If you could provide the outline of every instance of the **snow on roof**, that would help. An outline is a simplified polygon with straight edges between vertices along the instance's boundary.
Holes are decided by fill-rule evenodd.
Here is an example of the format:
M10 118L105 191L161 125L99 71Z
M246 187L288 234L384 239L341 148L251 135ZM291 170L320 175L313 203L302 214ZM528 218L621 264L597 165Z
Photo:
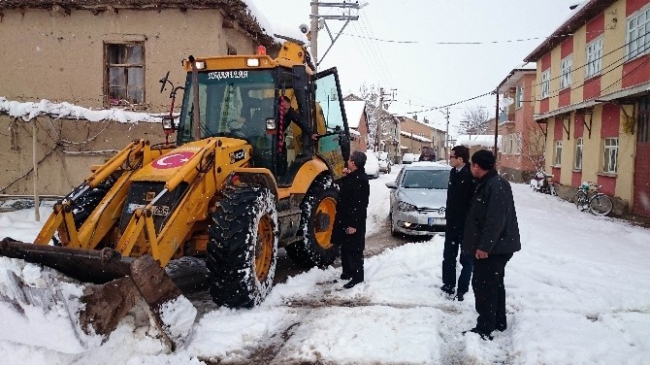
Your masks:
M48 115L56 118L75 119L83 119L95 122L108 120L115 121L122 123L155 122L161 122L161 118L160 114L153 114L147 113L126 111L121 109L93 110L84 107L76 106L66 102L60 103L53 103L44 99L39 102L26 102L10 101L3 97L0 97L0 114L6 114L12 117L20 118L25 121L29 121L39 116L43 116Z
M352 100L350 101L344 101L344 106L347 118L349 128L353 128L358 129L359 127L359 123L364 112L366 103L365 101L360 101Z
M407 137L423 142L431 142L433 141L427 138L412 134L412 133L405 131L400 131L400 134Z
M361 136L361 133L354 129L350 129L350 128L348 129L350 134L352 135Z
M494 147L494 135L459 135L456 141L456 145L462 145L468 147L476 146L487 147ZM499 134L497 144L500 144L501 138Z

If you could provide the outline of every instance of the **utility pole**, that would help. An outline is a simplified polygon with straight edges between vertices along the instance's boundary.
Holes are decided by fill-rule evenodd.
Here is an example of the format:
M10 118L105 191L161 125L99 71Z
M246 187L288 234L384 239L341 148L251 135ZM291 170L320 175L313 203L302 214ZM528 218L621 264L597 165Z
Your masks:
M316 68L320 64L330 50L349 22L358 20L359 15L352 15L351 10L359 10L369 4L367 3L358 4L358 2L352 3L343 2L339 3L332 3L316 1L311 1L310 28L310 43L311 41L310 52ZM322 21L322 25L327 31L331 40L331 44L324 53L322 57L318 58L318 36L319 28L321 28L321 19ZM335 20L346 21L335 37L334 38L326 20ZM319 7L339 8L347 11L347 14L329 15L320 15Z
M445 152L446 156L447 160L450 153L450 144L451 140L449 134L450 116L449 111L449 107L445 108L446 129L445 142Z
M494 129L495 127L494 138L494 152L495 160L497 159L498 153L498 149L497 151L498 146L499 126L499 113L500 115L499 106L499 96L498 87L495 91L496 97L496 107L495 120L495 124Z
M375 148L376 152L380 152L382 137L383 124L384 112L384 104L385 100L384 97L388 96L392 97L387 101L395 101L395 93L396 89L391 89L392 93L385 93L383 87L380 87L379 100L379 114L377 120L376 133L375 144Z
M318 2L311 2L310 29L310 51L312 58L314 66L318 66L318 46L317 46L319 26L319 6Z

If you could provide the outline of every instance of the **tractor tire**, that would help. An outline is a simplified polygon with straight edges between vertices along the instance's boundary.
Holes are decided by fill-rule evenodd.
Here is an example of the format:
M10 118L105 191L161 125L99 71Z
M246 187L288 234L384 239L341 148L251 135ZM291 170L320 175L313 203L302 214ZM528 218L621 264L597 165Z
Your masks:
M209 232L210 238L207 249L207 267L210 273L210 292L214 302L219 305L232 308L253 307L261 303L266 297L272 288L276 269L278 240L278 222L275 198L269 189L257 186L246 186L237 188L229 188L224 191L225 197L218 203Z
M339 253L339 247L331 243L332 234L336 211L336 206L339 189L332 181L331 177L323 176L316 179L303 199L301 206L302 214L299 232L304 238L286 247L286 252L293 262L304 267L326 267L334 263Z

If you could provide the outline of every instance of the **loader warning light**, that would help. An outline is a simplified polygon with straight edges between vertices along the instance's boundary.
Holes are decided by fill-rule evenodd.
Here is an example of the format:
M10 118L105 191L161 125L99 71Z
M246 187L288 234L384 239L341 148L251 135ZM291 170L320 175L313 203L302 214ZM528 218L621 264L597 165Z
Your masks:
M262 45L259 45L257 48L257 55L266 55L266 47Z

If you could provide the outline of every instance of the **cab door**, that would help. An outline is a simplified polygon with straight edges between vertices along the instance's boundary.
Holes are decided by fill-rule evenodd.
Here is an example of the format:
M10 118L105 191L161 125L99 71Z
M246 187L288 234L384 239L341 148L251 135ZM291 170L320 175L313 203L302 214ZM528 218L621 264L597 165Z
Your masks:
M347 120L342 97L339 80L336 68L332 68L317 74L315 78L316 89L315 92L315 116L317 132L321 136L318 141L316 148L316 154L326 161L333 171L335 180L344 176L341 172L345 166L350 154L350 139Z

